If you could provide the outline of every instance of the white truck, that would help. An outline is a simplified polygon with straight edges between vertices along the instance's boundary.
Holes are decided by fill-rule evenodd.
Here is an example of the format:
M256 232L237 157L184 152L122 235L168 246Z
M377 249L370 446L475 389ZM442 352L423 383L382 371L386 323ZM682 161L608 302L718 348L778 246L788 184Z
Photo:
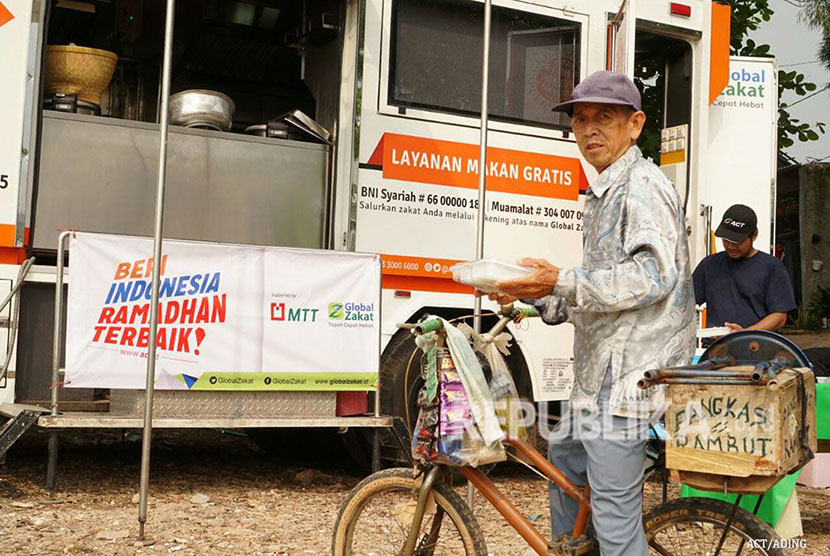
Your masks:
M173 37L172 91L209 88L229 95L237 105L230 131L170 127L165 238L382 253L383 260L380 413L401 416L413 411L418 372L404 372L415 347L394 325L431 313L453 318L473 311L471 290L451 281L450 265L475 258L481 88L482 0L179 0ZM774 60L728 59L730 8L707 0L493 0L490 55L484 254L510 261L523 256L543 257L565 268L581 261L581 204L595 172L581 160L567 116L550 111L588 74L606 68L630 73L642 87L648 122L641 146L673 179L684 201L693 263L710 250L712 223L732 201L752 204L762 222L759 245L767 246L773 234L777 86ZM59 426L125 426L108 418L108 393L61 388L50 383L57 237L63 229L151 236L155 186L164 16L162 3L145 0L0 0L0 289L12 290L24 259L37 257L19 289L19 317L7 306L0 348L14 353L0 387L8 416L14 404L43 404L58 387L62 410L87 410ZM509 361L522 396L539 402L566 399L572 380L572 328L533 322L509 329L516 342ZM111 51L118 55L114 76L96 104L57 87L49 70L51 47L71 44ZM338 410L329 396L320 419L255 420L259 426L350 426L346 414L372 414L372 397L337 396ZM329 141L301 133L272 118L299 108L329 132ZM215 426L195 409L188 426ZM249 428L251 418L222 424Z

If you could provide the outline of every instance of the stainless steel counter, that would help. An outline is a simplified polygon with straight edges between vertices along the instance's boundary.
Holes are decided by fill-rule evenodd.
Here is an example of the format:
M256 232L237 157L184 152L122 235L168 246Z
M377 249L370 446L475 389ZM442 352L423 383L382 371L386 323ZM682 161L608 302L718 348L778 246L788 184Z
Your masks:
M169 238L311 248L322 248L329 148L324 145L170 126L164 236ZM158 150L158 126L154 124L47 111L43 118L40 171L32 243L36 249L56 249L58 230L73 229L85 231L148 236L152 234Z

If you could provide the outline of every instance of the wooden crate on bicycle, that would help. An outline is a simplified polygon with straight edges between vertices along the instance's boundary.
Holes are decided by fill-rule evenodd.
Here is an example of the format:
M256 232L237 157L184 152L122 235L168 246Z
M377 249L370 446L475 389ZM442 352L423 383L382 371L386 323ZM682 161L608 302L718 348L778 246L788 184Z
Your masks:
M666 398L670 405L666 411L666 467L678 472L680 481L698 489L759 494L769 489L782 477L806 464L817 449L815 403L815 376L808 368L785 368L765 384L730 384L726 381L716 381L710 384L691 384L671 383L666 385ZM738 373L751 370L751 367L725 367L722 371Z

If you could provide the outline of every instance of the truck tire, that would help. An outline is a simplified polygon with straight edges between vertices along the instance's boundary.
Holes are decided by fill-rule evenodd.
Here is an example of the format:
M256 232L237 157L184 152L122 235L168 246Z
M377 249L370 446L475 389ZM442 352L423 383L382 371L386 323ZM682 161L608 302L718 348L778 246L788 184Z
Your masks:
M420 356L412 334L406 331L400 331L393 336L382 355L380 365L380 381L381 385L380 402L382 414L395 416L403 419L408 431L411 433L418 415L417 394L423 383L420 373Z
M424 382L420 376L421 358L412 334L401 329L392 337L382 355L380 375L381 393L380 402L382 414L400 417L405 423L410 435L418 416L417 395ZM513 372L520 397L528 400L532 399L532 388L526 365L522 356L515 344L508 361L508 365ZM400 445L391 434L382 434L381 458L383 462L400 465L409 463L407 455L402 453ZM495 317L482 318L482 329L486 330L494 325L496 321ZM461 310L458 315L444 315L447 319L470 313ZM489 368L485 368L485 375L489 382ZM424 313L437 313L425 309Z

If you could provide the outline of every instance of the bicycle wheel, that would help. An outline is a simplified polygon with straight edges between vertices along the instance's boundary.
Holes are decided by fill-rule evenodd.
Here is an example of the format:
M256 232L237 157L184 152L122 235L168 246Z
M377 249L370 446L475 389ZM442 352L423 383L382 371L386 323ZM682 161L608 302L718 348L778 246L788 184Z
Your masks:
M394 468L381 471L366 478L354 488L341 507L334 528L332 552L335 556L380 556L399 555L403 549L414 513L418 491L411 469ZM460 497L447 484L436 482L431 499L426 508L414 554L418 556L487 556L486 546L478 524L473 514Z
M676 556L714 555L734 506L719 500L700 498L682 498L669 501L653 509L643 519L651 555ZM731 556L736 554L778 556L783 556L789 553L777 546L781 540L771 527L745 510L738 508L731 522L728 533L718 554Z

